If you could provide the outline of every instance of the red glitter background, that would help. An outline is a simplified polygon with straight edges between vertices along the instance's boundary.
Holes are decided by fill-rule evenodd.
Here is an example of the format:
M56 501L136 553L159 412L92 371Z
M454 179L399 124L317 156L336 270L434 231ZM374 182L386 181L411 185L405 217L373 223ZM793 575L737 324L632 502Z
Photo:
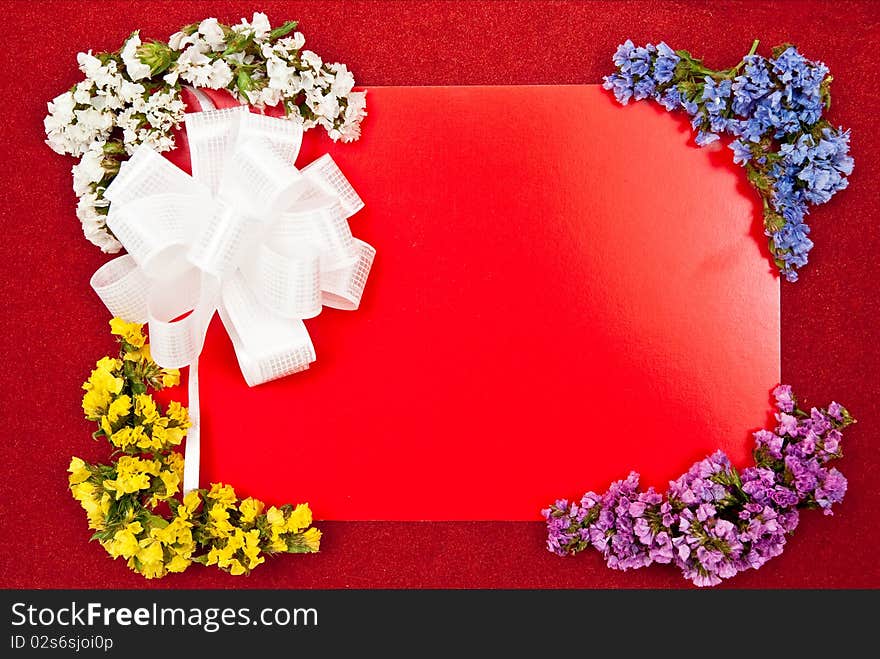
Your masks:
M81 419L78 397L72 397L95 358L109 349L104 315L97 314L88 278L107 257L83 240L76 222L69 222L74 201L68 175L59 175L59 160L41 141L45 102L77 81L76 51L116 49L131 30L140 27L143 37L163 38L184 24L212 15L228 23L261 9L275 23L298 18L311 48L327 59L346 62L362 85L567 84L596 82L611 69L610 54L627 36L638 42L663 40L703 56L708 65L720 68L735 64L757 37L763 50L783 41L795 42L808 56L825 60L834 74L832 120L852 129L856 168L847 191L810 215L816 248L799 284L782 286L782 373L808 405L840 399L860 421L845 437L846 457L840 466L851 483L846 500L832 519L808 512L784 554L765 568L735 577L729 587L880 587L880 573L874 549L880 539L875 474L878 464L878 317L878 196L870 183L880 178L880 148L874 127L880 11L872 2L663 3L655 2L263 2L255 3L215 2L0 2L7 20L1 45L6 120L3 124L2 281L3 316L0 457L3 554L0 565L0 587L79 588L538 587L679 587L686 584L674 569L658 567L626 574L608 570L594 551L564 561L545 551L543 524L513 522L325 522L321 554L271 560L246 579L199 568L152 583L111 562L97 543L88 543L82 512L59 482L72 452L94 461L106 456L104 444L87 442L89 425Z

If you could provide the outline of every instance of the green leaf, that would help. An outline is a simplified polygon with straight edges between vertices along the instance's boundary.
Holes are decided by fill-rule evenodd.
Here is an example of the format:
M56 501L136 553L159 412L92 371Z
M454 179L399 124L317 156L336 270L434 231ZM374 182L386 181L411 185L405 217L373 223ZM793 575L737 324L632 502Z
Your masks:
M289 21L270 31L268 38L271 42L287 35L297 27L298 23L297 21Z
M286 539L288 553L315 553L315 550L304 541L302 534L291 534Z
M235 35L229 43L227 47L222 53L222 57L225 57L229 55L244 51L252 40L253 36L252 34L246 34L236 33Z
M237 88L243 95L254 88L254 81L245 69L239 69L236 78L235 84Z

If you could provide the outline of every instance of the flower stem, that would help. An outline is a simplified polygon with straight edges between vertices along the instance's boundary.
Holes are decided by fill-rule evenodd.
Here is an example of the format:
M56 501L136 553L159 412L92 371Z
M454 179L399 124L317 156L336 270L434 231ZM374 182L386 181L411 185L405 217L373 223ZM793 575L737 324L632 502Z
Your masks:
M742 67L745 63L745 59L755 54L757 50L759 44L759 40L755 38L747 55L733 68L728 71L728 75L737 74Z

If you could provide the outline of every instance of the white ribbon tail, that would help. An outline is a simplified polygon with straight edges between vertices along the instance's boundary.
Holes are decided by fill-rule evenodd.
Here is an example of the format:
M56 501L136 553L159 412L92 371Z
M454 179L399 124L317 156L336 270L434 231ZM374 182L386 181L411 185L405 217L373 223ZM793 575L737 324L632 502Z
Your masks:
M199 488L200 454L200 421L198 367L198 357L189 366L188 381L188 399L189 417L191 425L187 433L185 447L183 485L183 495Z

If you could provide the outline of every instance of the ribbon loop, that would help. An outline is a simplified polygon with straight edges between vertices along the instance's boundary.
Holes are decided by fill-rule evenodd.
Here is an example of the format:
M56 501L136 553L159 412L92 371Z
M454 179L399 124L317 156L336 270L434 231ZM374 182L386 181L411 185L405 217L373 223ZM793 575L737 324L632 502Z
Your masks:
M218 312L232 341L243 376L250 387L304 370L317 358L303 320L318 315L324 305L341 309L357 309L376 250L353 237L347 219L363 207L362 200L328 154L299 171L294 166L302 141L302 127L286 120L251 114L244 107L189 114L185 119L194 176L187 175L147 146L139 146L104 193L111 203L107 224L129 253L102 266L92 277L91 285L112 314L134 322L148 322L153 356L158 365L171 369L189 366L189 405L192 424L187 438L184 492L198 487L199 425L197 364L212 315Z
M113 204L108 215L107 225L149 278L172 278L181 274L189 267L184 258L188 244L192 241L205 213L211 213L211 202L196 196L171 193L155 195L134 200L119 207Z
M189 365L198 355L201 349L200 330L203 315L208 312L203 308L197 310L203 292L202 281L203 275L198 269L192 268L179 277L168 281L165 286L155 287L151 293L148 306L151 347L152 356L157 363L166 368L179 368Z
M359 307L363 292L375 257L376 251L371 245L357 239L353 239L357 250L356 260L351 265L324 274L322 278L322 305L342 310L355 310Z
M223 202L216 204L214 213L208 220L187 253L187 260L200 269L216 277L221 278L233 272L240 262L249 246L257 239L260 228L259 222L242 214L236 209Z
M240 114L239 133L239 139L243 142L254 139L264 141L277 157L280 160L289 166L293 166L300 149L303 133L301 126L288 122L280 121L274 118L256 114L245 111Z
M312 343L303 323L298 320L280 318L272 313L256 299L241 275L237 274L223 285L220 315L233 343L242 373L249 386L260 384L306 369L316 358Z
M104 197L117 206L121 206L134 200L161 194L171 193L209 197L209 191L204 187L160 155L147 145L140 145L128 160L123 162L117 175L105 191Z
M132 256L124 255L112 260L103 265L93 275L89 283L113 316L123 318L132 322L145 323L148 319L147 304L151 283L145 273L140 269Z
M351 264L357 255L353 237L348 223L344 217L341 205L337 200L329 197L317 196L303 201L297 204L295 209L282 214L281 219L270 228L269 239L272 244L290 245L309 244L319 251L321 271L326 272Z
M315 188L325 194L338 199L343 210L343 216L346 220L363 208L364 204L360 197L329 154L324 154L303 169L302 173Z
M240 269L249 287L256 292L260 302L270 310L284 318L307 319L318 315L321 310L321 298L319 256L318 252L307 245L295 246L282 246L283 252L264 243L259 246L257 257Z
M255 138L244 141L239 140L235 150L235 156L228 161L221 181L220 198L257 217L264 217L289 208L306 190L306 183L299 171L279 155L268 140Z
M231 157L238 133L239 118L246 109L240 107L231 109L217 110L186 114L185 119L186 132L189 143L191 166L193 178L204 183L210 191L211 195L216 197L227 160Z

